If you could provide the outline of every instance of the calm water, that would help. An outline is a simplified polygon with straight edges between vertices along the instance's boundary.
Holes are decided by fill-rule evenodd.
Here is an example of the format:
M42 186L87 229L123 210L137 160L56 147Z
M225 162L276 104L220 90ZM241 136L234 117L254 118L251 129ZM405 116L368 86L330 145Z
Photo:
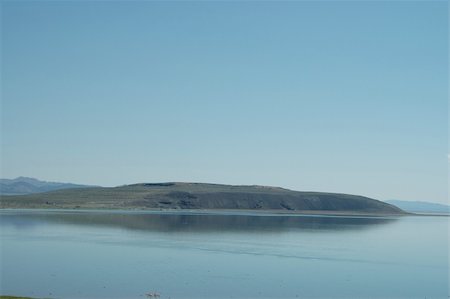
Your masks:
M146 293L153 291L159 292L162 298L421 298L449 298L448 217L357 218L333 217L229 215L167 214L128 212L39 211L0 211L1 235L1 278L0 293L7 294L57 298L144 298Z

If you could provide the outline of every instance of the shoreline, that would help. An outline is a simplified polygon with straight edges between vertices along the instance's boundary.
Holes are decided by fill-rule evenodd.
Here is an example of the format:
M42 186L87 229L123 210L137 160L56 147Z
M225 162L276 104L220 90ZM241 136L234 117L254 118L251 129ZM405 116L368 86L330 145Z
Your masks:
M449 213L447 214L407 213L375 213L352 211L335 211L325 210L321 211L317 210L296 210L292 211L278 210L260 210L238 209L126 209L120 208L116 209L88 208L77 208L63 207L59 208L55 207L49 208L44 208L40 207L36 208L0 208L0 211L24 211L35 212L70 212L87 213L91 212L100 213L130 213L143 214L192 215L201 215L246 216L298 216L321 217L392 217L415 216L429 216L450 217Z

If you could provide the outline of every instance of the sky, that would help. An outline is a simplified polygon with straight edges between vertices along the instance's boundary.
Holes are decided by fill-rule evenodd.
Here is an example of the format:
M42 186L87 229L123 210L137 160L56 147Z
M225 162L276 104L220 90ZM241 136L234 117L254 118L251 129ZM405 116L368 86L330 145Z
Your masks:
M391 199L418 200L445 203L448 199L448 1L440 1L176 1L3 1L1 6L1 178L28 176L44 180L112 186L141 182L180 181L281 186L289 189L357 194L382 200Z

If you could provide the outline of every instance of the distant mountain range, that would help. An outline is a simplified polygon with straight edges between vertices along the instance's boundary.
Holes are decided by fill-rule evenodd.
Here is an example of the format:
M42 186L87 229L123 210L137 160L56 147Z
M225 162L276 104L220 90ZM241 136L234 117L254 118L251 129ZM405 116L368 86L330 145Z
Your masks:
M41 181L37 179L33 178L25 177L18 177L14 179L0 179L0 194L5 195L21 195L46 192L64 189L77 188L82 188L93 187L95 186L82 185L69 183L53 182Z
M73 188L45 193L10 196L1 196L0 208L38 208L123 209L178 210L222 210L283 211L289 213L319 213L336 214L395 215L404 214L404 211L390 204L362 196L319 192L307 192L295 191L277 187L261 186L225 185L201 183L169 182L165 183L143 183L110 188Z
M387 200L386 202L388 203L396 206L407 212L418 213L443 213L450 214L450 206L448 205L419 201L414 201L394 200Z
M404 211L414 213L441 213L450 214L450 206L442 204L418 201L387 200L386 203L355 195L292 191L283 188L259 186L239 186L193 183L159 183L137 184L112 188L106 188L95 186L67 183L42 181L34 178L24 177L20 177L13 179L0 179L0 194L3 195L2 206L17 207L45 207L50 203L55 207L71 207L76 202L76 207L97 208L134 208L167 209L245 209L280 210L353 211L376 213L400 213ZM23 195L28 197L7 198L6 195ZM49 194L37 194L58 190L58 192Z

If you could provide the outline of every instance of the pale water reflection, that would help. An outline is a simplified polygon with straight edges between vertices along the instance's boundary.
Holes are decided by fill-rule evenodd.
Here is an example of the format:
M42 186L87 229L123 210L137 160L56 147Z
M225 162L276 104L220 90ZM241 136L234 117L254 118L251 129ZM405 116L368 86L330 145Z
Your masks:
M8 294L58 298L143 298L148 291L160 292L163 298L448 298L448 217L406 217L394 218L364 217L326 217L312 216L203 214L187 213L168 213L84 211L42 211L17 210L1 212L1 294Z

